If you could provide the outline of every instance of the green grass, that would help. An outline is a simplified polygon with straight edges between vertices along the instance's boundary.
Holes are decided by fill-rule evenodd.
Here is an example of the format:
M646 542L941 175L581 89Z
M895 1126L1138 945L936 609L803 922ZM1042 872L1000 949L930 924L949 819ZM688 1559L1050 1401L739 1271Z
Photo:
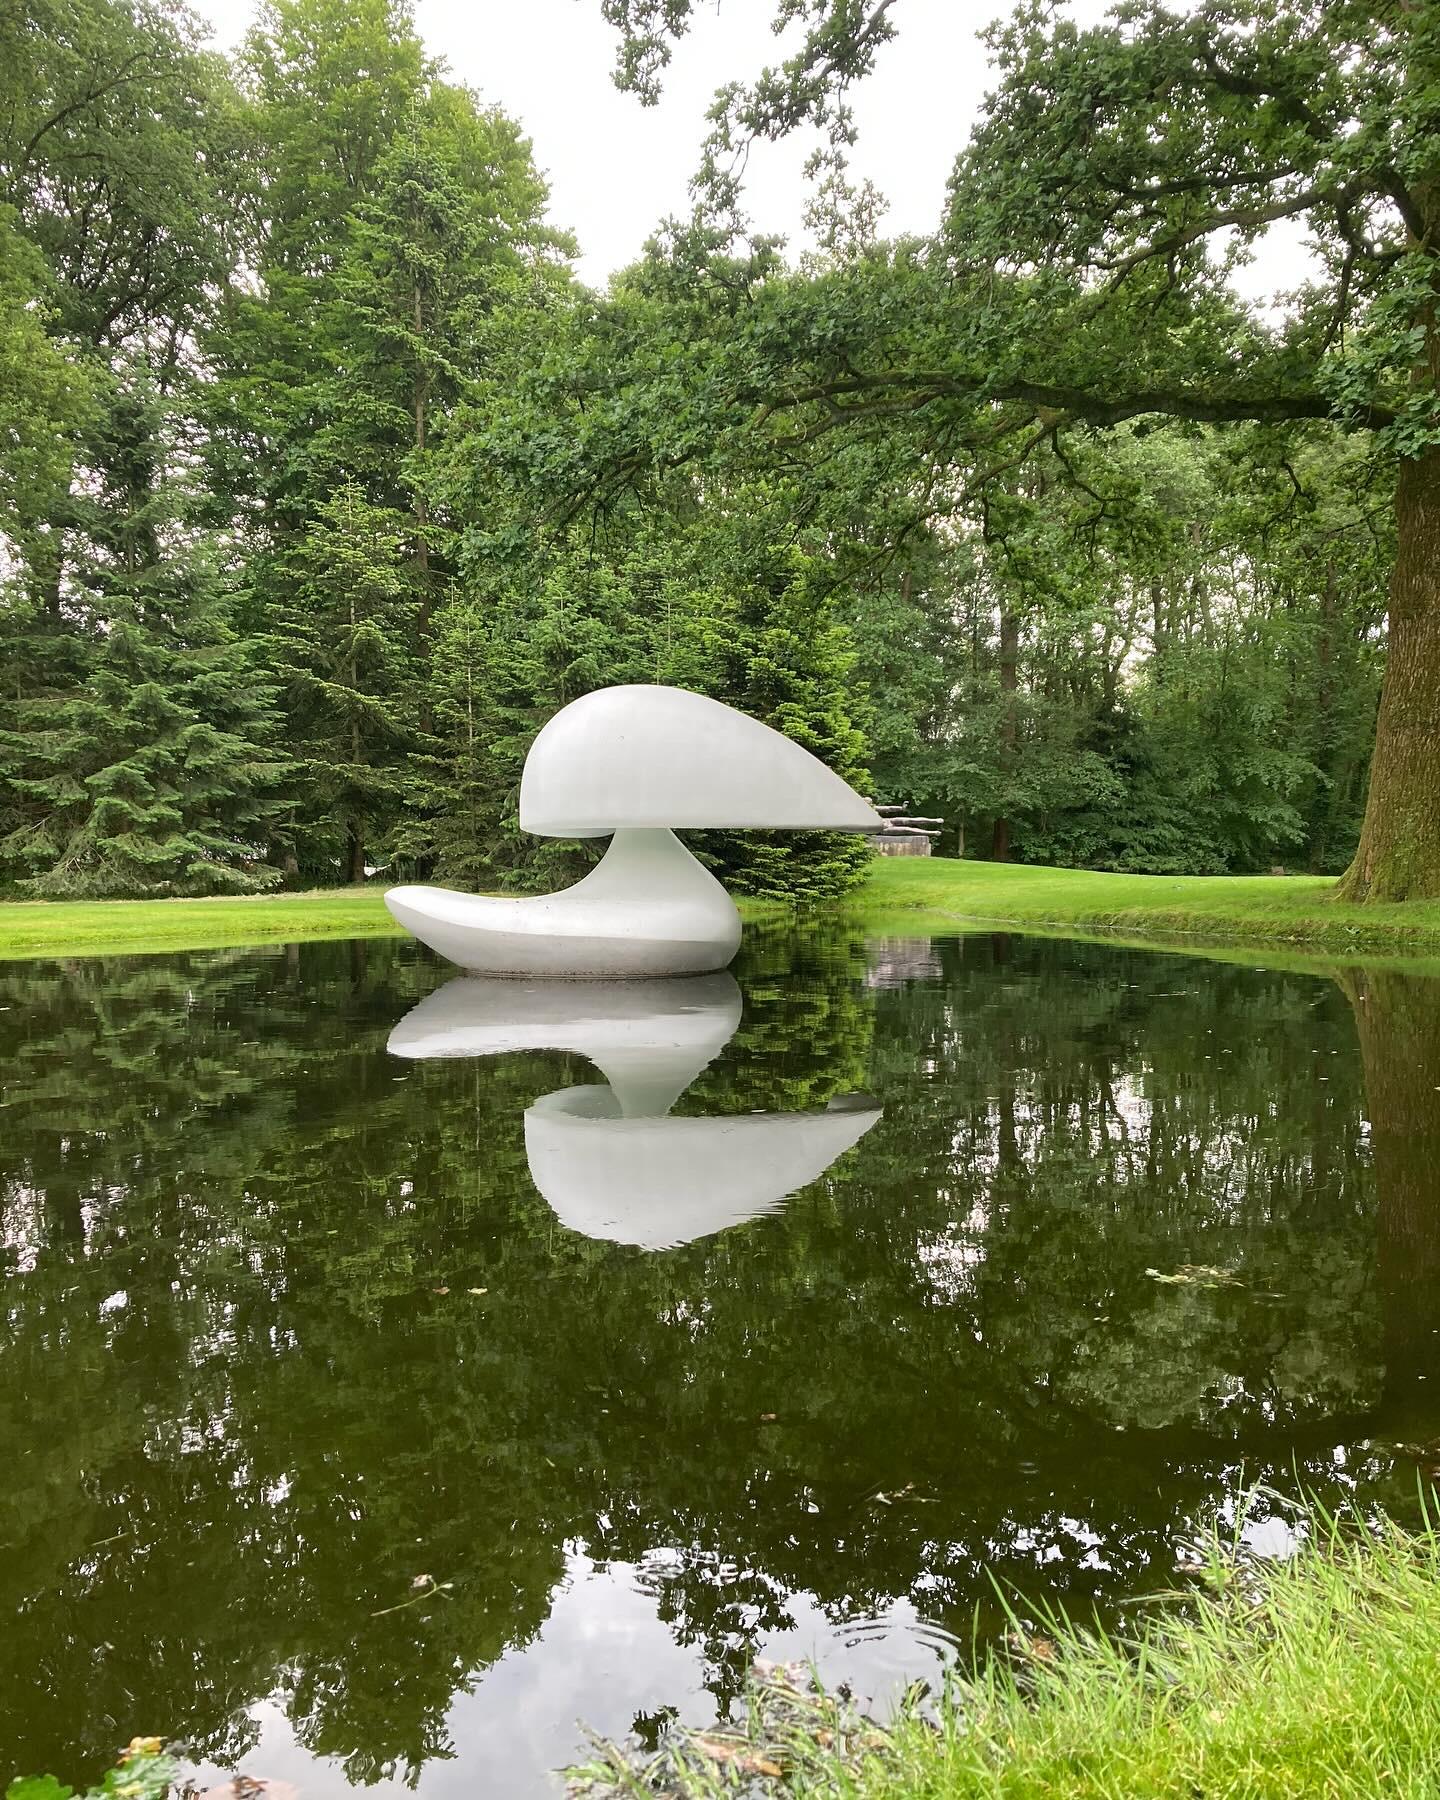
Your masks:
M74 902L16 902L0 904L0 958L136 953L229 947L306 939L396 936L402 933L382 904L383 887L268 896L182 900Z
M1355 953L1440 957L1440 901L1364 907L1343 906L1332 898L1334 881L1324 877L1155 877L919 858L878 860L863 886L845 904L845 913L871 929L902 934L942 933L994 924L1045 934L1120 936L1132 941L1168 941L1185 947L1271 945L1348 958ZM321 938L400 936L382 903L383 883L372 887L259 897L148 901L0 903L0 958L203 949ZM741 907L747 919L777 915L780 907L748 900Z
M0 960L36 957L135 954L234 947L322 939L398 937L406 935L382 905L387 882L369 887L250 897L139 901L49 902L0 902ZM785 909L767 901L742 900L739 907L747 919L783 916Z
M978 1677L956 1683L932 1725L912 1707L884 1730L859 1720L835 1699L752 1696L746 1722L727 1742L699 1732L648 1763L607 1746L572 1785L571 1793L699 1796L740 1791L867 1800L1125 1800L1140 1796L1218 1800L1290 1800L1299 1796L1433 1796L1440 1791L1440 1544L1432 1530L1410 1535L1391 1523L1347 1531L1316 1514L1304 1547L1290 1560L1257 1567L1217 1543L1206 1560L1212 1584L1197 1600L1161 1602L1129 1641L1069 1626L1011 1634L1006 1650L987 1659Z
M1129 875L942 859L898 858L881 861L854 903L867 924L897 932L952 929L965 924L991 923L1038 931L1054 928L1218 943L1293 944L1326 950L1440 953L1440 901L1358 906L1337 902L1332 877L1176 877Z

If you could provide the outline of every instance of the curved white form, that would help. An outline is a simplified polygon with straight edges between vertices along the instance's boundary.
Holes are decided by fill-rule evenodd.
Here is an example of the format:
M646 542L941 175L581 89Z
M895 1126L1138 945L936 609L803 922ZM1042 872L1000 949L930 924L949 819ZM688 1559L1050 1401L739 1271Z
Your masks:
M603 835L621 828L706 828L880 830L884 822L869 804L815 756L778 731L714 699L670 686L631 684L601 689L574 701L551 718L533 741L522 775L519 806L520 828L538 835L568 837Z
M415 936L461 967L489 973L569 977L647 977L699 973L722 969L733 959L742 935L739 915L727 892L670 831L618 830L600 863L575 886L553 895L514 899L473 896L438 887L406 886L389 890L384 900L393 917Z
M419 1003L392 1029L387 1048L392 1055L414 1059L494 1055L530 1049L562 1050L586 1056L604 1076L623 1116L654 1116L664 1113L734 1035L742 1015L741 989L727 972L691 978L578 984L568 980L519 982L456 977Z
M677 1245L775 1210L787 1196L815 1179L880 1119L882 1110L865 1101L836 1101L822 1113L671 1117L668 1108L731 1038L741 1018L740 991L730 975L715 974L687 980L599 983L456 978L416 1005L393 1029L387 1046L394 1055L415 1059L496 1054L525 1049L561 1049L586 1056L607 1078L606 1084L569 1088L537 1100L525 1113L525 1138L532 1179L563 1224L592 1237L653 1250Z
M647 1118L622 1117L609 1087L583 1086L546 1095L525 1113L525 1141L532 1179L562 1224L589 1237L654 1250L673 1247L775 1211L788 1196L815 1180L880 1119L879 1107L837 1105L819 1113Z
M556 895L510 899L473 896L433 886L398 886L384 896L391 914L413 935L462 967L492 974L624 978L701 973L726 967L740 944L740 918L724 889L675 837L672 828L716 828L880 830L883 822L873 808L816 757L769 727L707 697L665 686L627 685L600 690L571 703L548 722L532 744L522 776L519 812L521 828L539 835L582 837L614 835L603 859L580 883Z

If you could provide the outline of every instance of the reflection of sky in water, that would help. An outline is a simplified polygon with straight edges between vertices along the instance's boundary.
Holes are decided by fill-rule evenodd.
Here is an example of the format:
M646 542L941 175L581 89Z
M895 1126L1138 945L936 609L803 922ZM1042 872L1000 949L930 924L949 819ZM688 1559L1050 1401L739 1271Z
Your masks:
M1440 1431L1440 1241L1432 1198L1440 1116L1440 1017L1420 982L1355 1003L1338 980L1091 946L983 938L869 944L831 930L752 940L726 993L529 996L459 985L405 944L0 969L21 1033L0 1066L0 1454L15 1476L0 1488L0 1751L84 1780L132 1729L256 1747L238 1767L341 1800L345 1772L448 1743L420 1772L421 1796L554 1792L548 1772L583 1746L579 1721L613 1735L674 1705L703 1724L752 1658L809 1659L880 1701L937 1667L947 1637L1005 1630L991 1577L1038 1617L1050 1603L1112 1619L1174 1583L1182 1550L1244 1484L1312 1488L1332 1504L1414 1504L1415 1457ZM1287 1555L1294 1538L1277 1501L1235 1526L1257 1555ZM532 1125L549 1117L575 1155L537 1168ZM418 1567L455 1588L402 1612ZM635 1227L636 1169L650 1175L656 1229ZM779 1150L824 1129L795 1176ZM403 1766L374 1792L409 1794ZM385 1050L404 1021L406 1059Z
M716 1700L704 1690L702 1661L696 1650L679 1645L660 1613L649 1564L596 1563L572 1545L546 1622L531 1644L509 1652L455 1697L445 1723L452 1756L426 1764L418 1790L428 1800L472 1800L481 1793L509 1797L555 1796L560 1784L547 1772L567 1755L584 1756L587 1741L579 1723L606 1736L624 1737L637 1717L674 1705L687 1721L705 1724L716 1718ZM831 1682L845 1681L882 1711L896 1702L908 1681L942 1672L943 1643L907 1600L898 1602L877 1619L836 1626L828 1620L813 1597L801 1591L786 1596L793 1627L763 1636L757 1653L766 1660L816 1661ZM282 1707L268 1701L251 1710L260 1737L244 1768L253 1774L293 1783L311 1795L347 1792L338 1764L318 1764L297 1742ZM361 1791L380 1800L399 1800L416 1792L402 1771ZM228 1781L228 1772L204 1766L195 1775L200 1784ZM567 1750L564 1720L575 1722ZM670 1560L661 1552L654 1561L663 1568Z

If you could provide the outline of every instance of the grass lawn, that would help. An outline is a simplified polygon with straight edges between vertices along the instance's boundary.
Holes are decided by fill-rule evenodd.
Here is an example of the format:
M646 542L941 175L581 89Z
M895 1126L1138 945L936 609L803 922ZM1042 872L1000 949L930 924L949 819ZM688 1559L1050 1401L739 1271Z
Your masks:
M1144 937L1204 940L1217 943L1294 944L1332 952L1357 950L1440 955L1440 901L1364 906L1342 905L1331 896L1336 881L1329 877L1175 877L1130 875L930 858L894 858L881 861L853 903L866 923L897 932L952 929L974 923L1004 923L1036 931L1053 928Z
M888 1727L871 1726L833 1698L815 1695L802 1670L761 1682L734 1727L684 1733L653 1758L611 1745L572 1777L569 1792L599 1800L646 1793L686 1800L733 1792L873 1800L1195 1800L1292 1800L1299 1796L1428 1798L1440 1790L1440 1543L1431 1530L1411 1536L1390 1523L1346 1534L1316 1515L1303 1548L1287 1561L1258 1565L1211 1544L1199 1596L1182 1605L1173 1597L1141 1614L1128 1643L1061 1623L1014 1632L974 1677L957 1680L935 1724L913 1710Z
M1362 907L1342 906L1331 897L1334 881L1324 877L1173 877L1136 876L953 860L879 858L863 887L845 903L846 914L877 931L921 934L1000 924L1031 931L1114 935L1187 944L1288 946L1329 955L1440 956L1440 901ZM382 905L383 884L371 887L258 897L149 901L0 903L0 958L201 949L312 939L401 935ZM746 918L773 916L778 909L764 902L741 902Z
M383 887L265 896L181 900L0 903L0 958L65 955L81 956L229 947L304 939L396 936L403 935L382 904Z
M387 882L371 886L277 895L174 900L67 902L0 902L0 960L52 956L91 956L221 948L332 938L369 938L405 936L382 904ZM770 902L741 900L741 912L747 919L784 916L784 909Z

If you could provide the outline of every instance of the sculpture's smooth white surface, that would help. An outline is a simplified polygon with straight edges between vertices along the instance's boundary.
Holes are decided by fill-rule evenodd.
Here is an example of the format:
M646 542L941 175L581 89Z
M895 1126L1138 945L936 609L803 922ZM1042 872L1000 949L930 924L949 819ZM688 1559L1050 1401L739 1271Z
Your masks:
M414 1007L392 1030L388 1043L390 1054L414 1059L495 1055L530 1049L562 1050L586 1056L605 1078L623 1115L662 1115L735 1034L743 1011L740 988L727 972L698 977L624 982L510 981L470 977L454 978Z
M820 1113L648 1118L622 1117L609 1087L583 1086L549 1094L529 1107L524 1120L527 1155L534 1184L563 1224L590 1237L655 1250L691 1241L777 1210L786 1197L816 1179L880 1119L879 1108L837 1106Z
M739 915L725 890L669 830L618 830L600 863L575 886L553 895L518 899L473 896L438 887L408 886L389 890L384 899L392 915L415 936L461 967L497 974L532 974L555 977L644 977L689 974L722 969L732 960L742 935Z
M884 823L872 807L812 754L772 728L714 699L673 687L633 684L598 690L563 707L539 732L526 759L520 793L520 828L542 836L592 836L632 827L880 830Z
M629 685L600 690L571 703L548 722L531 747L522 777L519 814L522 828L540 835L586 837L614 834L604 858L580 883L556 895L511 899L473 896L434 886L398 886L384 896L392 916L416 937L462 967L488 973L571 977L640 977L700 973L725 968L740 944L740 919L727 893L673 834L672 827L879 830L883 822L870 805L814 756L769 727L704 696L665 686Z
M815 1179L882 1117L878 1106L841 1101L818 1113L674 1118L668 1109L736 1031L741 1017L740 991L730 975L718 974L696 979L614 983L456 978L420 1003L393 1028L388 1047L394 1055L415 1058L485 1055L539 1047L584 1054L607 1078L605 1084L569 1088L537 1100L524 1115L527 1155L536 1187L565 1226L596 1238L655 1250L689 1241L777 1209L786 1196Z

